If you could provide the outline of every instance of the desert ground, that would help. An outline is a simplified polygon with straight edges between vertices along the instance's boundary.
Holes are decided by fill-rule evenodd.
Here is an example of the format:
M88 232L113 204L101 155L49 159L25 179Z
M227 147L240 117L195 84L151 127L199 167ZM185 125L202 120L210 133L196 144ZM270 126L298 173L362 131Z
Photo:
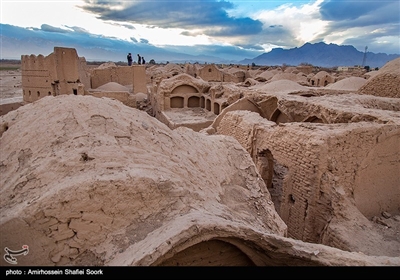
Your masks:
M20 265L135 265L260 265L287 266L300 265L343 266L400 266L400 172L393 175L400 163L399 129L400 123L399 60L380 72L347 74L321 87L311 86L306 76L282 71L272 74L261 71L241 83L231 83L235 90L251 88L251 93L245 91L244 95L264 105L273 96L287 105L300 95L308 96L308 101L318 95L318 102L304 101L308 113L320 106L333 118L334 110L360 110L357 117L362 121L338 128L340 133L346 129L363 130L363 125L390 126L383 135L394 135L393 146L380 148L391 162L390 168L391 188L382 187L382 192L388 192L386 210L367 215L369 209L362 209L362 216L353 205L359 205L348 191L342 189L339 183L334 186L332 218L325 227L330 227L320 243L293 237L296 231L288 235L288 226L276 205L282 203L278 189L268 188L246 148L246 140L255 130L239 132L244 122L264 126L264 131L284 135L285 124L266 123L251 112L231 110L206 129L197 132L183 126L172 129L155 118L145 92L145 103L138 102L138 108L132 108L113 98L85 96L51 96L14 108L0 117L1 131L1 247L20 247L22 242L29 243L29 255L18 258ZM23 101L22 70L14 65L2 65L1 78L1 104ZM146 69L148 87L156 80L167 88L183 78L183 67L175 65L166 66L148 65ZM170 115L184 123L196 120L195 109L186 115L184 110L177 111L171 110ZM316 131L325 129L317 124L299 124L297 134L304 129ZM380 74L382 83L395 83L390 88L367 82ZM283 180L274 179L275 186L284 184ZM233 93L227 100L231 99L242 99ZM276 167L275 172L284 172L284 167ZM111 90L104 84L102 90ZM368 92L381 92L372 96ZM358 102L364 106L353 106ZM2 259L1 266L7 265Z
M22 88L21 75L21 71L18 67L17 69L11 70L2 70L1 73L1 99L3 100L9 98L22 98ZM12 68L13 66L9 66L4 68L7 69Z

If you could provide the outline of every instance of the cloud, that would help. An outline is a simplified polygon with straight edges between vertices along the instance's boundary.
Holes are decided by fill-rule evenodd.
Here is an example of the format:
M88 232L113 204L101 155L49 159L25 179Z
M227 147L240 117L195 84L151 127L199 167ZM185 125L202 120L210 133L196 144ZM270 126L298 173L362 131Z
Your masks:
M176 33L173 44L178 45L190 44L191 46L206 44L232 45L250 50L260 49L269 50L271 46L286 48L298 47L308 42L321 42L341 44L350 41L354 38L381 28L386 29L386 36L377 31L370 40L382 42L379 46L395 46L394 38L388 39L388 36L398 36L399 24L399 0L362 0L354 1L342 0L280 1L273 6L271 2L255 1L250 4L259 7L251 13L240 13L237 5L244 7L240 1L195 0L187 1L176 0L126 1L87 0L81 8L107 23L135 26L135 33L129 37L144 38L150 43L157 45L169 45L166 41L149 30L163 30L161 34L170 34L163 37L171 38ZM377 37L384 36L384 40ZM356 48L360 49L360 44Z
M199 0L185 1L171 1L167 0L145 1L115 1L111 2L99 0L91 1L87 0L81 8L96 15L99 19L111 21L124 22L129 22L135 24L141 24L151 26L158 26L164 28L177 28L189 30L197 30L201 29L203 34L211 36L220 36L225 37L254 34L261 32L262 28L262 23L249 17L230 17L226 11L234 7L232 3L225 1L204 1Z
M326 24L320 19L319 6L323 0L318 0L301 5L296 6L289 3L281 5L274 9L260 11L254 14L254 17L263 23L263 30L259 35L259 36L248 38L248 42L252 42L255 44L270 45L279 46L285 48L291 48L294 46L300 46L314 39L319 34L323 33Z
M308 42L313 43L321 42L339 44L352 45L362 52L367 44L371 52L400 53L399 40L400 20L399 16L400 0L293 0L289 2L285 0L274 1L270 0L186 0L82 0L82 4L76 9L75 1L62 1L69 4L70 10L63 6L63 13L45 12L42 18L34 17L39 24L34 24L34 19L28 17L34 7L39 9L38 4L31 7L24 6L18 13L19 18L30 18L26 26L36 26L30 28L43 38L56 42L65 41L68 46L87 44L88 48L114 49L118 53L118 48L155 47L197 55L206 53L215 56L230 58L255 57L274 48L288 48L299 47ZM44 2L40 7L41 11L54 6ZM18 18L16 13L9 20ZM59 3L56 10L61 10ZM76 17L75 11L80 12Z
M320 10L321 18L327 21L325 32L315 39L319 40L323 39L338 44L348 44L352 45L363 52L366 45L376 52L383 52L391 54L400 52L399 41L400 19L399 11L400 9L400 2L397 0L389 0L381 1L373 0L354 1L332 0L324 1L320 6Z
M342 28L367 27L372 25L393 24L399 25L400 15L399 16L400 6L400 2L397 0L391 0L379 1L373 0L353 1L331 0L322 3L320 7L321 19L323 20L330 21L330 28L333 29Z
M379 14L381 9L388 11L390 15L396 14L398 19L399 5L399 0L387 0L383 1L373 0L351 1L345 0L325 0L320 6L320 12L322 17L321 20L335 21L354 20L362 17L366 15ZM395 8L397 5L397 10L392 8ZM392 21L391 19L388 21ZM393 9L390 11L388 10Z
M105 22L108 24L119 27L123 27L131 30L135 30L136 29L133 25L129 24L122 24L114 22Z
M68 28L74 31L74 32L86 34L87 34L91 33L84 28L76 26L65 26ZM43 31L43 28L42 29Z
M350 37L344 40L343 44L355 46L358 50L363 51L363 46L368 46L369 51L376 53L384 53L391 54L400 53L399 42L398 36L393 36L394 33L398 32L399 28L396 26L384 26L386 27L373 29L369 32L362 33L356 37Z
M40 28L32 28L32 30L47 32L56 33L66 34L75 32L76 33L85 34L89 34L91 33L84 28L76 26L65 26L67 29L56 27L46 24L42 24Z
M42 24L40 30L47 32L64 33L69 33L70 31L71 30L61 29L63 28L54 27L50 25L46 24ZM37 30L39 30L38 28Z

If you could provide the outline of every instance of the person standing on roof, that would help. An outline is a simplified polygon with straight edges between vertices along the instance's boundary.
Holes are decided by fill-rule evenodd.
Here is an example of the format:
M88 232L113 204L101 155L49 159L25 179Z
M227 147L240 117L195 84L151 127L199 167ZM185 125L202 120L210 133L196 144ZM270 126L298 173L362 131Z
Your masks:
M128 62L128 66L131 66L132 64L133 59L131 53L128 53L127 58Z
M141 64L141 56L138 54L137 53L138 61L138 62L136 63Z

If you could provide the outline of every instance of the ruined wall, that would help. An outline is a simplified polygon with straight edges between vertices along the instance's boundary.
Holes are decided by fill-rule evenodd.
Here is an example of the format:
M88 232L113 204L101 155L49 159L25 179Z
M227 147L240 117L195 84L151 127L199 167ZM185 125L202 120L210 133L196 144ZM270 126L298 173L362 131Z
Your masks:
M56 92L55 95L69 94L80 95L84 95L84 85L81 83L79 74L80 74L79 68L80 64L79 58L75 49L73 48L67 48L55 47L53 52L54 56L56 73L55 88Z
M212 124L213 129L217 129L221 120L224 118L225 114L231 111L241 110L245 110L254 112L258 113L262 116L265 117L260 109L251 99L243 98L238 100L232 104L228 107L223 109L219 115L216 118Z
M93 69L91 76L91 88L95 89L101 86L110 82L114 82L118 83L122 85L131 85L133 82L133 66L122 66L120 67L115 67L99 68Z
M296 69L297 70L307 75L312 73L314 69L314 67L312 66L304 65L302 66L297 66Z
M144 66L136 65L138 66L133 66L133 93L143 93L147 94L148 92L146 80L146 73L145 66Z
M22 80L23 96L24 102L32 102L46 96L53 95L53 96L67 94L84 95L84 84L82 83L80 74L84 73L84 69L82 63L85 64L85 62L80 60L75 49L69 48L55 47L53 53L45 57L42 55L34 56L36 55L22 55L21 58ZM82 79L84 83L88 84L88 77L87 73Z
M90 89L91 85L91 80L90 82L91 76L89 70L87 66L86 59L83 57L79 57L78 66L79 77L79 81L83 84L85 89Z
M22 97L20 98L12 98L4 99L0 100L0 116L7 114L9 112L17 109L25 104L23 101Z
M320 71L311 78L309 83L310 83L311 86L323 87L336 81L335 78L325 71Z
M197 79L187 74L179 74L179 75L166 79L162 80L157 89L157 92L151 92L150 97L152 105L154 109L154 113L156 118L164 122L161 112L168 110L174 107L177 108L187 108L189 104L189 98L192 97L201 99L202 94L208 91L210 85L201 79ZM178 99L181 99L181 105L177 105ZM199 101L198 107L201 107L201 101Z
M354 199L356 207L366 218L370 219L374 216L380 216L382 212L396 213L400 211L398 208L400 204L400 178L399 174L400 166L400 125L386 125L370 123L359 123L346 126L334 126L338 128L334 135L330 136L325 152L327 166L326 167L325 175L330 176L334 179L336 185L343 187L347 197Z
M110 82L114 82L118 83L122 85L133 85L133 93L139 93L137 92L147 93L146 78L146 73L145 66L141 65L135 65L131 66L124 66L110 67L98 69L93 69L91 77L91 88L95 89L105 84Z
M205 81L209 81L220 82L224 81L224 74L214 65L207 65L197 71L197 76L202 78Z
M104 97L110 98L121 101L124 104L130 107L135 108L136 108L136 99L134 95L129 93L130 92L118 91L89 91L91 92L87 94L93 95L92 96L101 98Z
M223 73L223 82L239 83L244 82L247 77L248 77L247 72L249 71L238 68L225 68L220 71Z
M49 56L45 57L42 55L34 56L36 55L21 55L22 84L23 92L23 100L26 102L32 102L37 100L44 96L51 95L55 95L55 86L53 82L56 80L56 70L54 57L51 53Z
M319 161L322 145L324 141L322 137L310 138L310 133L305 128L299 127L297 123L295 129L286 126L278 126L273 122L264 119L256 113L245 111L233 111L226 114L224 118L220 121L217 131L218 134L230 135L237 139L248 152L256 163L258 154L267 150L271 152L276 165L283 166L287 171L282 188L281 206L277 211L288 226L288 236L303 240L311 240L314 238L310 234L318 221L307 221L311 217L315 216L314 200L315 182L318 181L315 172L320 164Z
M271 152L274 162L274 177L279 171L275 167L282 167L286 170L281 187L280 207L277 211L288 226L288 236L310 242L320 242L336 206L339 210L340 200L343 196L352 203L357 205L358 209L366 215L375 215L383 211L398 211L397 207L400 203L400 193L398 171L400 167L399 150L392 151L385 147L388 143L392 149L395 142L400 140L400 127L395 125L390 126L360 123L327 125L306 123L287 123L283 125L278 125L262 118L257 113L245 111L228 112L220 122L217 130L218 134L230 135L237 139L250 154L257 165L257 160L260 154L266 151ZM337 235L336 242L341 244L345 242ZM275 183L277 178L271 178Z

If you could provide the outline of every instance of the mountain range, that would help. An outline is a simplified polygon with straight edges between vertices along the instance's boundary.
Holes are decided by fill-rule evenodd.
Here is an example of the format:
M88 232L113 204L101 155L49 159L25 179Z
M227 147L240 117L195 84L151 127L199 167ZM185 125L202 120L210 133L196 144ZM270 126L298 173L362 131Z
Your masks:
M300 64L310 64L316 66L326 67L345 66L360 66L381 67L389 61L400 57L398 54L392 54L365 52L361 52L351 45L344 45L340 46L335 44L328 44L321 42L316 44L307 43L298 48L287 49L277 48L273 49L269 52L258 56L252 59L245 59L239 62L242 64L271 65L280 65L284 64L289 65L296 66Z
M85 57L87 61L112 61L117 62L126 60L126 54L131 51L134 56L138 53L144 56L148 63L152 58L158 63L172 62L177 63L214 63L235 64L278 65L289 65L296 66L304 63L322 67L349 66L362 65L360 66L381 67L389 61L398 58L400 54L392 54L365 52L358 51L355 47L348 45L327 44L322 42L316 43L307 43L300 47L296 47L291 49L275 48L269 52L256 56L258 53L243 50L233 47L201 46L183 48L171 47L159 47L152 45L145 41L141 42L128 41L81 32L65 31L46 29L24 28L0 23L1 59L20 59L21 55L39 54L47 55L53 52L55 46L75 48L81 57ZM254 55L254 58L245 58ZM364 59L365 54L365 64L363 65Z

